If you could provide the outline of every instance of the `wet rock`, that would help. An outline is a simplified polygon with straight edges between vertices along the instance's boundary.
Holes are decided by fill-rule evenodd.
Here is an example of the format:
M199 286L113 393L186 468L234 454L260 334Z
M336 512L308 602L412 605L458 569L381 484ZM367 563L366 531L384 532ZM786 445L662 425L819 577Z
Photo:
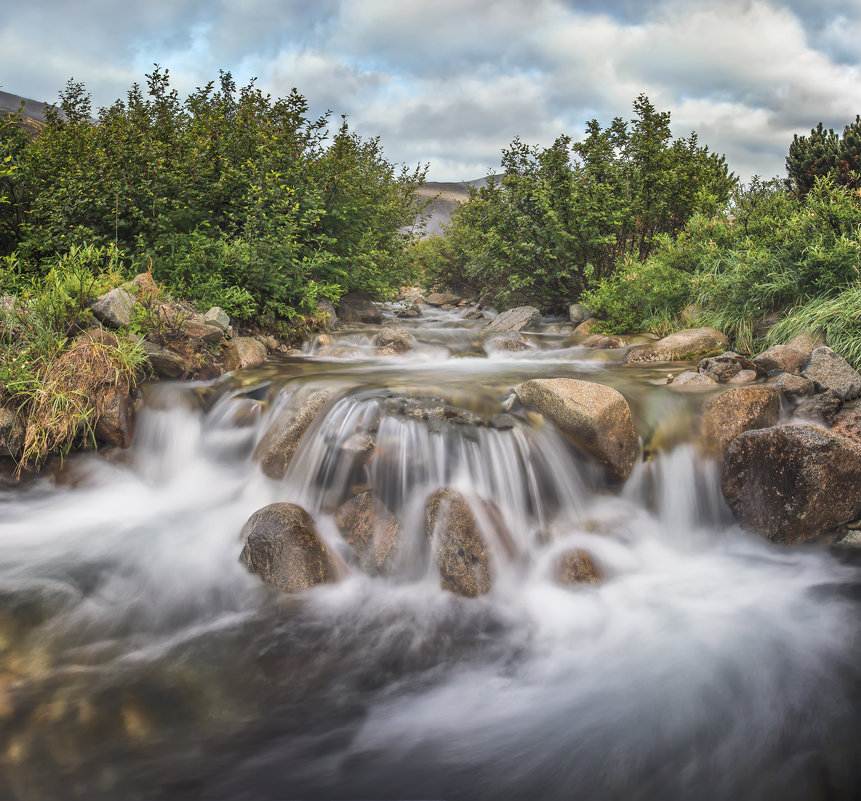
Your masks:
M590 555L582 549L572 549L564 552L556 559L554 566L554 575L557 582L563 585L572 585L586 583L598 583L602 577L601 573L595 565Z
M10 456L16 459L20 454L24 445L25 427L19 415L14 411L4 407L0 407L0 456Z
M492 305L494 301L494 296L490 293L485 293L480 296L478 302L478 306L483 309Z
M475 517L465 497L458 491L444 487L429 496L425 504L425 534L435 551L436 564L440 574L442 588L468 598L484 594L490 590L492 582L487 544L478 529Z
M367 490L343 504L336 513L335 522L345 540L352 546L362 570L371 575L387 575L393 572L401 542L399 523L388 509L371 491Z
M463 317L464 320L481 320L485 319L480 309L474 308L467 312Z
M833 392L829 391L814 396L800 403L794 411L797 417L814 422L829 425L834 421L844 402Z
M266 346L251 337L234 337L223 350L222 362L225 372L258 367L264 363L267 355Z
M794 374L799 373L808 359L809 353L787 345L775 345L753 358L753 362L762 373L767 374L777 370L785 373Z
M391 348L397 353L401 354L413 349L415 342L413 335L404 328L390 326L386 326L381 329L374 338L374 344L381 348Z
M305 510L295 504L285 503L274 503L255 512L243 527L242 538L245 542L240 558L250 571L256 573L264 580L289 593L299 592L316 585L334 582L337 578L336 564L327 547L317 532L312 518Z
M849 438L860 444L861 444L861 401L853 401L845 405L832 419L832 429L834 433Z
M230 324L230 317L218 306L212 307L204 314L203 319L205 324L219 328L224 333Z
M395 316L401 319L413 319L420 318L423 316L419 306L414 304L415 305L397 311Z
M488 338L485 343L486 348L493 350L502 351L517 352L529 350L529 346L525 339L517 332L513 331L507 331L499 335Z
M774 379L773 384L775 388L788 402L793 403L797 402L806 397L812 396L815 391L815 385L811 380L799 375L792 374L787 372L782 372Z
M590 454L607 467L613 477L624 480L628 478L639 455L639 444L628 403L622 395L614 389L600 384L572 379L534 379L518 385L515 390L522 403L549 418L578 446Z
M746 369L741 371L727 381L728 384L741 385L751 383L757 380L758 376L756 370L748 370Z
M396 357L402 355L402 352L391 346L385 346L377 349L376 354L377 356L386 357Z
M490 324L486 330L489 332L499 332L508 331L517 332L525 328L533 328L538 322L540 318L540 313L537 308L529 306L523 306L508 310L498 315Z
M332 337L328 334L323 333L318 335L315 339L315 346L321 348L326 348L331 347L334 343Z
M724 351L727 347L728 341L724 334L713 328L703 327L704 328L688 329L677 332L652 343L634 346L626 353L625 363L698 359L711 353Z
M832 391L843 401L855 399L861 392L861 375L849 363L830 348L824 346L815 349L811 354L809 361L802 371L803 376L813 381L819 391Z
M327 389L314 392L297 408L291 405L284 409L273 422L255 449L254 458L259 459L263 473L273 479L280 479L284 476L302 437L316 417L332 396L332 391Z
M173 379L185 376L189 371L191 367L181 355L147 340L142 340L140 344L154 372L160 377Z
M342 323L357 323L382 324L382 314L380 310L373 302L368 294L363 292L351 292L341 298L337 307L337 315Z
M816 426L781 425L747 432L737 437L729 446L723 468L721 483L722 492L737 519L745 526L777 542L796 543L858 518L861 513L861 445Z
M577 325L588 319L593 318L593 312L587 306L577 303L576 303L569 306L569 319L572 324Z
M204 322L202 317L187 319L182 325L182 331L186 338L200 341L207 344L216 344L220 342L224 335L224 330L216 325L211 325Z
M685 371L675 376L670 375L667 381L668 385L678 388L684 387L694 389L702 388L709 389L714 389L717 385L717 381L710 376L691 371Z
M127 326L131 323L134 309L137 304L136 298L123 288L117 287L97 299L90 308L94 316L102 323L112 328L118 328Z
M131 445L134 433L135 415L135 409L134 400L130 393L124 393L113 387L106 391L106 393L100 404L103 410L94 427L94 434L97 440L126 449Z
M826 345L826 339L824 334L808 331L798 334L785 344L789 347L800 350L809 355L816 349Z
M702 425L703 441L706 451L713 456L720 458L724 455L730 443L739 435L748 430L764 428L775 425L779 419L780 407L779 394L772 386L759 385L734 388L724 392L709 403L704 413Z
M588 335L592 333L592 329L599 322L597 318L591 317L578 324L573 331L573 335Z
M729 351L719 355L702 359L698 365L698 372L714 379L719 382L727 382L743 370L748 370L756 373L756 367L754 363L734 352Z
M322 300L317 302L317 316L322 318L324 329L331 331L338 329L339 322L334 305L329 300Z
M441 307L447 305L455 305L459 303L461 299L461 296L451 293L432 293L426 296L426 304L436 307Z
M613 349L627 346L628 342L624 339L620 337L600 334L594 334L587 337L577 344L581 347L600 349Z

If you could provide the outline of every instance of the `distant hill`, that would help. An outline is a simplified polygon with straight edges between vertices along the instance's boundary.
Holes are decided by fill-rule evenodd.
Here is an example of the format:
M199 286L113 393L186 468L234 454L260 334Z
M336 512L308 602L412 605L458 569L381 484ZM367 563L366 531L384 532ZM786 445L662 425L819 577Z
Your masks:
M430 215L422 232L422 238L443 232L441 227L448 222L456 206L468 198L470 187L480 187L486 184L487 178L476 179L476 180L460 182L426 182L417 192L419 198L431 201L425 212Z
M24 127L31 135L36 135L45 125L45 110L48 104L1 91L0 92L0 115L6 115L18 112L23 101L24 107L22 116Z

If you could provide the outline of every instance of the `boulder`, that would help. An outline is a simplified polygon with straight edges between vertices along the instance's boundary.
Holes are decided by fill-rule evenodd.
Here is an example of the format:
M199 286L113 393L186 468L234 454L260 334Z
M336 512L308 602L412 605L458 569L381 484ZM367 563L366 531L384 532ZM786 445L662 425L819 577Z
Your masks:
M435 558L443 589L468 597L475 597L489 592L492 582L487 544L478 529L475 517L465 497L458 491L448 488L441 488L427 498L424 511L425 534L435 551Z
M748 370L756 373L756 364L732 351L728 351L720 355L703 359L698 363L698 372L709 376L719 382L727 382L743 370Z
M249 570L257 574L264 580L287 592L299 592L316 585L334 582L337 577L336 563L327 547L317 532L312 518L304 509L292 503L274 503L255 512L246 523L242 531L244 546L240 557Z
M255 368L263 364L267 355L267 347L252 337L235 337L228 343L223 352L222 362L225 371L230 372L241 369Z
M540 313L537 308L529 306L523 306L508 310L498 315L488 326L486 330L489 332L497 332L512 331L517 332L525 328L532 328L537 324L540 318Z
M127 326L132 322L133 312L137 302L133 295L124 289L117 287L97 299L90 308L94 316L102 323L112 328L118 328Z
M628 344L626 340L620 337L600 334L593 334L586 337L586 338L577 344L581 347L600 349L614 349L624 347Z
M832 419L832 431L835 433L853 440L861 445L861 401L854 401L844 406Z
M10 456L18 459L23 448L25 436L25 426L19 415L14 411L4 407L0 407L0 456Z
M182 334L186 337L192 340L196 340L208 344L217 344L223 339L225 330L216 325L211 325L205 322L202 316L198 315L183 322L181 326Z
M253 457L259 459L263 473L273 479L280 479L284 476L302 437L318 414L332 396L332 390L322 390L312 393L298 408L289 405L275 419L258 444Z
M481 320L485 319L480 309L474 308L467 312L463 315L463 319L472 321L475 320Z
M826 345L815 349L811 354L808 362L802 371L803 376L813 381L819 392L833 391L842 401L852 400L861 394L861 375L842 357Z
M412 334L404 328L391 326L386 326L381 329L374 338L374 343L377 347L384 348L391 348L397 353L404 353L412 349L415 343L415 340Z
M593 312L587 307L578 303L576 303L569 306L569 319L572 324L577 325L588 319L593 318Z
M397 520L384 504L374 496L372 491L366 490L341 506L336 513L335 522L345 540L352 546L362 570L371 575L387 575L393 571L401 543L400 528Z
M795 414L799 418L827 425L831 425L843 405L842 400L832 391L827 391L804 400L796 407Z
M573 335L590 335L594 326L599 322L597 318L591 317L580 323L573 330Z
M331 331L337 329L339 322L334 306L329 300L322 300L317 302L317 316L322 318L325 329Z
M736 518L745 526L777 542L796 543L858 518L861 513L861 445L816 426L779 425L774 427L749 431L739 435L730 445L722 468L721 489Z
M134 400L129 392L122 392L114 387L107 389L105 395L100 404L102 411L94 427L94 434L97 440L126 449L131 445L134 433L135 415L135 409Z
M728 343L727 338L718 330L708 327L686 329L667 336L655 342L634 346L626 353L625 363L633 363L655 361L690 360L698 359L709 354L726 350Z
M758 376L756 371L746 369L741 371L727 381L728 384L739 385L748 384L757 380Z
M457 305L461 300L461 296L450 293L432 293L426 296L426 304L437 307L441 307L447 305Z
M557 582L563 585L572 585L586 583L595 583L601 580L602 576L600 571L596 567L590 555L582 549L571 549L562 553L556 560L554 564L554 575Z
M181 355L147 340L141 340L140 344L154 372L159 376L165 378L180 378L187 374L191 367Z
M529 346L525 339L516 331L507 331L499 335L491 337L485 342L485 347L493 350L514 352L530 350Z
M815 349L826 345L826 339L824 334L818 333L811 331L805 331L795 336L786 343L787 346L804 352L809 356Z
M423 315L418 305L413 305L413 306L403 309L398 310L395 315L398 319L412 319L421 318Z
M671 375L668 377L667 384L673 387L682 387L694 389L712 389L716 388L718 382L710 376L697 372L689 371L685 371L674 377Z
M790 403L795 403L806 397L812 396L815 391L815 385L811 380L799 375L792 374L787 372L781 372L774 380L772 384L779 393Z
M337 307L337 315L342 323L382 324L382 314L380 310L373 302L368 294L363 292L352 292L343 296L340 300Z
M218 306L212 307L203 315L203 322L208 325L219 328L224 333L230 324L230 317Z
M515 391L523 404L551 419L570 440L606 466L613 477L624 480L629 477L639 456L639 442L627 401L617 390L600 384L572 379L533 379L516 386Z
M757 385L734 388L722 393L708 404L703 417L702 424L703 445L708 453L719 458L723 456L732 440L745 431L773 426L778 422L780 411L780 401L778 392L774 387L767 385Z
M787 345L775 345L753 358L753 362L762 373L767 374L777 370L791 374L796 374L800 372L809 357L809 353Z

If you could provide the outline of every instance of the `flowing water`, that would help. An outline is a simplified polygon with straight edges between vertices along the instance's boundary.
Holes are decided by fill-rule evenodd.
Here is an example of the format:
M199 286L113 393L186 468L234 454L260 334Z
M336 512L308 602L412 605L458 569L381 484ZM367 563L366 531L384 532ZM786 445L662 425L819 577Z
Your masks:
M370 329L345 329L331 343L209 385L150 386L131 450L73 458L59 473L1 491L0 518L0 799L748 799L781 801L861 798L858 761L861 675L859 569L821 547L780 548L735 526L720 495L718 468L699 457L691 441L693 411L702 396L675 394L661 386L661 369L622 367L620 351L586 350L564 335L532 334L525 352L484 349L479 326L452 312L431 312L409 323L420 344L401 358L376 355ZM516 382L549 375L585 378L616 386L629 400L649 455L623 487L609 486L595 466L548 425L522 410L505 413L502 406ZM265 584L239 563L241 526L254 511L275 500L298 503L312 513L321 534L350 570L341 581L290 597ZM423 500L442 485L494 504L511 534L510 542L492 544L493 587L485 597L462 598L441 590L423 534ZM364 576L333 521L340 503L369 487L398 515L405 537L402 570L389 578ZM306 432L283 481L265 478L252 454L274 416L322 387L334 391L328 405ZM571 547L588 551L605 578L600 583L562 587L554 580L554 560Z

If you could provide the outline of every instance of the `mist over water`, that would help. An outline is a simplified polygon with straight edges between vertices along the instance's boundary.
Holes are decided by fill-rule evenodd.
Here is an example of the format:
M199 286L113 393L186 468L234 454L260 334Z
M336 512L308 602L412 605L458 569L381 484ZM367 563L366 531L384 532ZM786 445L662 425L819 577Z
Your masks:
M717 465L702 460L684 434L688 412L699 400L657 387L660 370L622 368L617 353L586 350L566 336L527 335L529 351L484 353L479 330L453 312L437 312L411 325L420 345L401 358L376 356L370 329L346 330L329 346L309 344L306 355L208 385L150 386L132 449L72 459L61 474L1 492L0 524L0 797L14 799L763 799L857 799L861 790L858 764L861 674L859 569L818 547L781 548L736 527L721 497ZM506 416L501 403L519 380L565 375L606 382L626 394L642 434L672 428L673 433L621 488L608 485L593 464L552 427L521 411ZM254 511L277 500L304 506L348 570L342 581L290 597L263 583L239 562L241 527ZM443 485L497 507L512 541L490 541L494 584L488 595L469 600L441 590L424 534L423 501ZM370 488L400 520L405 540L402 570L390 578L364 576L333 520L338 507L359 488ZM305 434L283 481L266 478L251 454L279 412L322 388L333 390L329 402ZM554 581L554 560L570 547L587 550L605 578L599 583L564 587Z

